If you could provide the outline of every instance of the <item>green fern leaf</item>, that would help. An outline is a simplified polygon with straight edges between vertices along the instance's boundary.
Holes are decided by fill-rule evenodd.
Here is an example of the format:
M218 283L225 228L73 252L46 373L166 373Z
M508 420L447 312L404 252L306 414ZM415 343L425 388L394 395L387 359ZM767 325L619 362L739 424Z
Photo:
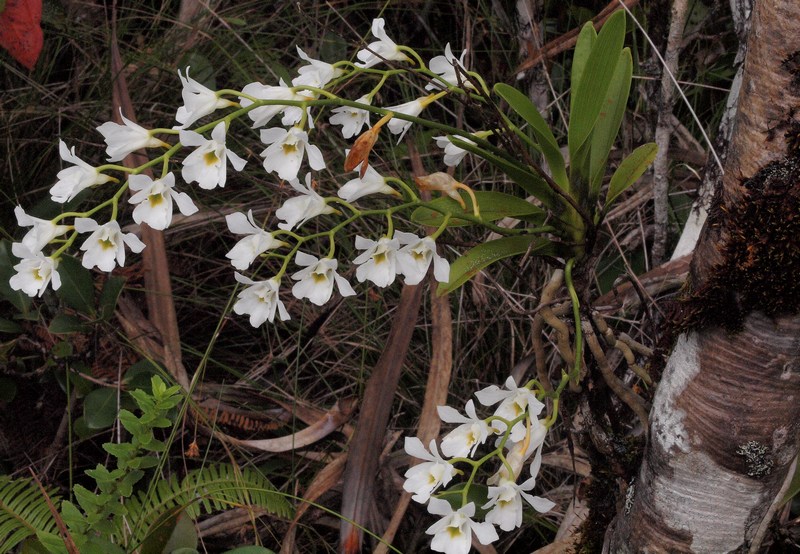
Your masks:
M51 513L46 500L42 495L37 485L30 479L12 479L3 475L0 479L0 554L4 554L10 551L25 538L33 536L39 531L50 532L57 532L56 522ZM59 502L54 491L47 491L55 505Z
M130 517L134 523L134 535L137 542L141 542L161 519L164 514L184 511L193 520L203 513L207 514L239 507L257 507L283 518L289 518L293 512L292 507L263 474L252 468L239 469L229 464L208 465L202 469L190 471L180 483L174 476L165 480L158 481L149 493L141 493L129 499L127 506Z

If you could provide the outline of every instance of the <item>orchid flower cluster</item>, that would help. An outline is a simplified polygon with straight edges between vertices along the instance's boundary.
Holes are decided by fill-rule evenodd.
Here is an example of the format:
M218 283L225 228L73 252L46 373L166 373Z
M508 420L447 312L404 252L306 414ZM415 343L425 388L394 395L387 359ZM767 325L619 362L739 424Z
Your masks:
M465 416L450 406L438 406L438 413L442 422L459 424L442 439L439 453L434 439L427 450L418 438L406 437L405 450L409 455L425 461L410 468L405 474L404 488L417 503L427 503L429 513L443 517L427 529L426 533L433 535L431 549L450 554L466 554L471 547L473 533L480 543L486 545L499 539L495 526L506 532L522 526L523 500L540 513L549 512L555 505L552 501L530 494L535 485L541 462L542 450L547 431L553 422L539 417L545 407L540 398L544 397L544 389L532 390L538 383L534 380L521 387L509 376L503 388L492 385L475 393L478 402L485 406L499 405L489 418L479 418L473 399L466 402ZM500 462L499 468L487 481L486 502L479 506L483 521L476 521L477 506L469 498L480 468L495 459ZM436 491L449 485L456 474L466 474L468 480L455 491ZM494 437L494 447L489 453L477 456L478 449ZM525 465L532 458L529 468L530 477L518 484ZM455 463L470 466L468 473L457 469Z
M350 224L367 217L386 218L383 236L355 236L354 279L387 288L399 278L411 286L421 282L432 266L434 278L441 283L449 281L450 265L437 251L436 240L447 227L452 214L428 202L427 206L442 213L437 227L427 234L395 230L395 215L421 207L420 191L436 191L453 199L467 210L461 191L470 196L475 222L481 223L480 208L471 188L444 172L414 178L416 187L400 178L379 173L368 161L383 126L400 141L413 125L427 123L419 117L427 107L450 95L479 98L490 93L479 75L464 68L464 53L456 58L449 45L426 65L413 49L395 43L386 32L383 19L374 19L371 29L375 40L356 53L357 62L341 61L332 64L311 58L298 47L296 52L304 63L290 84L249 83L241 89L211 90L191 77L189 67L180 73L183 104L177 110L175 127L147 129L120 114L121 123L107 122L97 128L106 143L107 164L91 166L60 140L59 153L66 166L49 192L53 202L64 204L83 200L87 189L115 187L102 202L83 212L65 210L51 220L35 218L18 205L15 212L19 226L30 228L20 242L12 244L12 253L20 259L9 285L30 296L42 296L49 286L56 291L60 286L59 258L74 247L82 252L82 266L109 272L125 264L127 250L139 254L146 246L134 232L124 232L118 218L126 191L133 221L161 231L172 225L176 211L187 217L199 211L191 196L180 188L195 186L209 191L226 186L229 171L242 171L248 161L226 145L233 126L243 123L259 132L261 163L266 173L288 183L295 194L273 213L278 222L258 221L252 210L227 214L227 229L238 238L226 255L234 270L233 277L241 286L232 311L247 316L254 327L291 317L281 298L281 289L289 280L293 296L321 306L331 300L335 288L342 297L356 294L337 258L337 235ZM447 406L439 409L443 421L461 424L442 440L442 458L432 442L428 453L418 439L406 439L406 452L427 461L409 470L405 487L420 502L428 502L429 512L445 517L427 531L433 535L433 549L446 552L467 552L472 530L484 544L498 538L493 525L507 531L521 525L521 498L543 513L554 504L529 494L538 472L546 427L538 418L544 406L529 387L518 388L509 380L504 391L492 386L475 395L483 405L501 404L493 416L481 421L471 400L464 416ZM455 512L447 501L432 495L458 472L453 463L473 464L466 491L479 467L495 456L503 462L490 483L485 523L474 523L475 504L463 502ZM322 114L311 111L329 107L328 123L354 142L344 154L344 170L357 173L326 197L319 191L329 186L329 161L313 140ZM404 73L425 79L425 96L398 105L381 107L372 104L389 78ZM451 140L467 146L486 139L494 130L469 132L438 123L447 134L433 139L444 152L443 165L455 168L469 153ZM377 84L353 101L337 95L346 86L377 79ZM297 229L321 215L341 219L322 230L302 235ZM130 154L144 149L158 151L146 163L133 168L118 164ZM473 461L477 448L493 436L498 439L492 455ZM360 208L363 197L387 196L388 208ZM517 485L523 463L532 456L531 477ZM220 119L200 124L201 120L222 111ZM256 274L265 267L275 271L267 277Z
M384 176L369 164L368 156L383 125L401 138L427 106L452 92L475 87L470 82L462 85L463 57L455 58L448 43L444 56L435 56L427 67L411 48L397 45L385 32L383 19L375 19L371 30L376 40L357 53L358 62L324 63L296 48L304 64L290 84L266 85L255 81L238 90L213 91L179 71L183 101L176 114L177 125L170 129L146 129L121 115L122 124L107 122L96 128L104 137L109 164L93 168L61 140L58 152L69 167L60 171L50 194L53 201L62 204L76 199L84 190L110 183L118 185L112 197L85 212L64 212L49 221L33 217L18 206L15 212L19 226L31 228L19 243L12 244L12 253L20 259L9 285L31 296L42 295L49 285L56 291L60 286L59 259L81 236L82 266L109 272L125 263L127 249L138 254L146 246L134 233L122 231L117 217L124 192L130 188L133 221L161 231L171 226L175 209L187 217L199 211L189 194L178 190L172 157L183 148L194 149L183 159L179 177L187 184L206 190L225 187L229 167L240 172L248 162L225 145L231 124L246 115L260 134L264 171L288 182L297 195L287 200L274 214L280 222L272 231L256 220L252 211L228 214L226 220L230 232L241 237L226 255L233 267L235 280L244 286L233 309L257 327L269 320L291 318L278 294L291 260L301 269L291 274L293 296L321 306L331 299L335 287L343 297L356 294L349 281L339 273L335 237L340 230L361 217L381 215L387 218L386 234L375 238L356 236L355 247L362 252L354 259L356 280L386 288L400 275L406 284L419 284L432 264L436 281L448 282L449 262L436 251L435 239L446 229L447 221L428 237L394 229L393 214L421 203L413 187L396 177ZM358 137L352 150L348 150L345 168L359 173L338 189L337 196L322 197L314 173L328 167L320 148L310 142L309 134L315 131L311 106L333 104L329 124L340 127L344 139ZM428 95L394 107L374 108L370 105L391 72L372 69L382 63L415 61L417 71L428 78ZM354 102L337 97L331 90L358 74L383 76L377 86ZM457 190L472 190L443 172L416 179L419 188L443 192L465 205ZM343 222L326 231L303 236L294 231L311 219L327 214L343 215L340 207L348 212ZM243 275L258 259L280 259L280 269L267 280ZM386 195L406 202L384 209L361 210L353 203L371 195ZM140 149L164 149L163 154L134 169L115 164ZM445 151L445 165L456 166L467 153L442 136L435 139ZM328 238L330 246L323 258L301 250L311 240ZM191 130L190 126L220 109L235 109L220 119ZM144 171L161 165L161 176L154 178ZM378 123L370 125L371 110L384 116ZM108 220L101 224L96 216L110 209ZM173 145L158 137L171 135L179 140ZM280 126L268 126L280 115ZM48 244L56 247L52 253L44 253ZM114 171L123 175L124 179L113 177ZM310 170L300 176L305 164Z

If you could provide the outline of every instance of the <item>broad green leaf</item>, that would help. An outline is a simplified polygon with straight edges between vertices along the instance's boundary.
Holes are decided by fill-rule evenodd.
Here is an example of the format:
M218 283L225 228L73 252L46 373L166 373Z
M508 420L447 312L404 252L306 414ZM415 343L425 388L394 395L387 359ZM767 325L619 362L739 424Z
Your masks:
M17 386L16 381L8 377L0 377L0 402L8 402L12 401L16 394L17 390Z
M621 162L611 179L605 202L604 209L607 211L617 197L625 190L637 181L653 161L657 152L657 145L654 143L648 143L638 147L627 157Z
M521 198L500 192L488 191L474 191L479 208L481 220L489 222L499 220L505 217L515 217L526 216L543 220L547 214L542 209ZM466 211L453 199L446 196L427 202L415 210L411 216L413 222L423 225L438 227L442 222L444 217L441 211L453 216L448 223L449 226L460 226L477 224L476 222L457 217L465 214L473 217L472 200L467 193L461 193L466 205Z
M105 429L111 427L117 416L117 390L112 388L99 388L90 392L84 399L84 415L85 421L88 427L94 429Z
M5 333L9 333L16 334L21 333L22 329L19 324L11 320L0 317L0 332Z
M587 141L605 101L609 86L623 46L626 28L626 19L625 12L621 10L616 12L607 20L594 43L590 54L586 61L577 86L573 90L568 135L568 140L571 164L580 147Z
M57 296L70 307L86 315L94 315L94 285L91 273L76 259L70 256L62 255L57 269L61 277L61 286L56 292Z
M143 389L150 387L152 376L158 373L160 369L156 363L147 359L143 359L138 362L129 368L125 373L123 380L128 390Z
M626 47L621 54L609 87L604 106L601 110L594 128L591 133L590 176L590 203L594 204L604 177L609 153L615 142L627 105L631 82L632 72L632 62L630 50Z
M196 549L198 544L198 537L192 520L181 510L166 513L154 524L140 548L141 554L170 554L179 549Z
M448 136L451 142L458 147L481 157L504 173L513 181L529 194L540 200L545 207L552 209L559 205L556 195L539 175L532 172L529 167L516 162L512 162L472 144L459 139L455 136Z
M103 320L107 320L112 317L117 303L118 298L126 281L124 277L114 275L110 275L104 285L99 300L99 310L98 317Z
M575 47L573 55L571 73L571 87L573 91L577 90L578 85L580 81L588 59L597 37L597 33L591 21L588 21L582 28ZM570 113L572 113L574 104L575 95L572 93L570 101Z
M535 255L556 255L556 247L550 240L537 236L528 235L522 236L505 237L478 245L465 253L450 265L450 279L448 283L440 283L436 294L441 295L457 289L479 272L495 262L505 258L525 253L529 251Z
M532 102L521 92L515 88L503 83L498 83L493 87L496 93L509 103L511 108L525 120L530 126L540 147L551 172L553 180L565 190L569 189L569 184L565 167L565 163L557 142L548 125Z
M86 332L89 328L76 316L62 313L55 316L48 327L48 331L53 334L65 334Z

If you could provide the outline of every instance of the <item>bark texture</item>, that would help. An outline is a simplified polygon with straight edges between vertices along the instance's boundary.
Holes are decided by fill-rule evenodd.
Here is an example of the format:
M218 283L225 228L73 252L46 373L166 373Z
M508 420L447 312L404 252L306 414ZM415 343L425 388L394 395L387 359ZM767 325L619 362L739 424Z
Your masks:
M691 267L688 292L676 312L676 340L655 397L651 417L651 442L623 509L607 532L605 551L614 553L637 552L744 552L757 548L763 521L777 497L800 447L800 288L795 277L800 266L800 133L795 114L800 105L800 40L796 25L800 17L800 3L793 0L758 0L755 5L737 117L721 187L717 191Z

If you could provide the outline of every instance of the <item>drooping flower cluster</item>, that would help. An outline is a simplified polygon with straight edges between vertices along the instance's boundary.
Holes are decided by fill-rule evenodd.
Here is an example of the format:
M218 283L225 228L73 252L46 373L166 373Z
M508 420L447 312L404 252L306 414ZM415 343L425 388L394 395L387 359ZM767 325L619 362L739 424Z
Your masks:
M490 407L499 404L492 415L483 419L479 417L473 400L467 402L464 415L450 406L439 406L438 412L442 422L459 424L442 439L439 453L435 440L431 441L427 450L419 439L406 437L404 450L411 456L424 461L406 471L404 488L416 502L427 503L429 513L443 517L425 531L433 536L431 549L450 554L466 554L470 549L473 532L480 544L489 544L499 538L495 526L507 532L520 527L525 502L541 514L556 506L553 502L531 494L541 465L542 450L547 429L543 421L538 418L545 407L531 387L535 382L519 388L510 376L502 389L494 385L477 392L475 396L480 404ZM437 492L449 485L457 473L456 464L480 465L471 458L479 458L475 453L494 436L494 457L501 463L494 474L487 479L488 494L485 502L480 507L485 516L483 522L475 521L476 507L474 502L466 502L472 480L456 495L448 493L449 502L436 496ZM532 458L529 468L530 477L519 483L525 464Z
M214 91L190 76L190 67L178 72L183 104L177 108L172 128L147 129L120 113L118 122L106 122L96 128L106 143L107 164L95 167L84 161L61 140L59 152L66 165L49 191L53 201L61 204L89 198L89 189L98 189L107 199L87 212L68 212L51 220L36 219L17 207L18 225L32 228L11 250L19 259L10 286L32 296L60 287L59 258L72 247L78 247L84 267L110 271L126 262L126 248L138 254L145 246L135 233L123 232L118 217L126 190L133 221L161 231L172 226L176 211L187 217L199 211L188 185L207 191L226 186L230 167L241 172L247 162L226 145L230 127L246 116L261 140L261 166L275 180L286 181L294 192L274 213L277 224L257 221L252 211L227 214L228 229L239 238L226 255L236 271L233 278L242 286L233 308L237 314L247 315L254 326L290 316L279 296L281 283L292 261L300 268L291 274L293 296L322 306L337 291L344 296L356 294L335 255L337 233L363 213L353 203L381 194L412 209L421 203L411 184L380 174L367 160L383 125L400 141L427 107L453 91L471 87L464 64L465 51L458 59L447 44L444 54L430 59L430 68L418 67L430 94L394 106L372 107L373 101L385 80L353 102L344 98L330 112L329 123L341 129L343 139L355 139L353 151L360 158L347 169L359 174L337 188L335 197L322 194L315 172L328 168L327 157L314 142L314 102L323 96L331 100L333 86L357 76L373 80L381 65L401 64L413 71L419 56L390 38L382 18L372 21L373 41L356 53L357 63L343 61L332 64L315 59L297 47L301 64L290 84L281 80L276 84L250 83L238 90ZM449 280L449 262L437 252L435 238L445 229L446 223L431 235L393 229L393 211L385 210L389 225L382 237L355 236L356 255L353 260L355 280L386 288L401 277L407 285L419 284L432 266L436 281ZM339 215L350 219L325 232L303 236L297 231L311 220L324 215ZM456 165L467 153L440 136L436 142L445 149L445 165ZM146 165L130 169L117 164L134 152L156 153ZM316 237L329 240L328 253L319 258L308 251ZM277 260L281 267L267 278L242 273L272 267ZM229 111L225 117L202 124L219 110ZM373 127L370 121L370 110L384 115ZM453 187L440 190L464 203ZM144 167L161 168L160 175L147 172ZM179 168L174 161L183 153ZM104 191L113 185L112 196Z

